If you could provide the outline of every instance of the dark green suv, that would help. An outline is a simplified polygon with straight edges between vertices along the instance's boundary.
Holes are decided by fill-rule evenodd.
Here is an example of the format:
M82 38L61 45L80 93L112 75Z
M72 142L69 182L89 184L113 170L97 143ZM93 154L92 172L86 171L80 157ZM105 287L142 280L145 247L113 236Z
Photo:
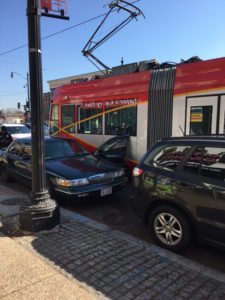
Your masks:
M165 248L175 251L180 251L187 247L191 243L192 238L197 237L207 242L212 242L220 246L225 247L225 136L221 137L189 137L165 139L158 142L147 152L138 165L133 171L132 187L130 197L132 207L134 211L149 227L153 237L157 243Z

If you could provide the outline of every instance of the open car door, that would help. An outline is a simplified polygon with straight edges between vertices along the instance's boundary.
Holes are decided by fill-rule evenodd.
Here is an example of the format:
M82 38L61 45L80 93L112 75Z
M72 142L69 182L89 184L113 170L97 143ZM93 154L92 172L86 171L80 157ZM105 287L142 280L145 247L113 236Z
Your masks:
M129 142L129 135L123 135L121 136L117 136L112 138L108 140L99 147L93 154L97 159L103 160L110 161L126 169L128 168L128 166L125 161L125 157L126 155Z

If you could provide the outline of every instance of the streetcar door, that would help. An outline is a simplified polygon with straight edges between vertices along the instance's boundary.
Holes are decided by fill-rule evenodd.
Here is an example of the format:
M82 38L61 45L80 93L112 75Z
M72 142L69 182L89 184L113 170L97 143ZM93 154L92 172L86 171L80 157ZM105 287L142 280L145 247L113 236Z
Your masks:
M120 158L124 158L126 154L129 140L129 136L127 135L123 135L121 136L117 136L112 138L108 140L99 147L99 148L92 154L96 156L100 155L106 158L114 160L115 159Z
M202 97L186 97L186 126L185 135L207 135L216 134L217 132L218 100L218 96L206 96Z
M126 168L127 166L125 162L125 157L126 155L129 142L129 137L128 135L125 135L121 136L117 136L112 138L108 140L99 147L93 154L97 159L103 160L110 161L122 167Z
M56 105L52 105L51 108L50 126L50 130L49 131L50 135L58 136L59 134L59 105L55 104Z
M219 134L225 134L225 95L223 95L221 96L220 109L220 114L219 129Z

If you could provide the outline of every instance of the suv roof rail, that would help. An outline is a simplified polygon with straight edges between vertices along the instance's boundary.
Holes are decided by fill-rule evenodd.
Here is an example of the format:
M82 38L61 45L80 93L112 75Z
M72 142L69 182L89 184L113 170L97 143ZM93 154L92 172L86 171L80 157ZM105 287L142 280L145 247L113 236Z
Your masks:
M161 140L175 140L182 139L180 140L189 139L197 140L200 139L207 139L211 140L212 138L212 140L217 139L225 139L225 134L219 134L217 135L200 135L198 136L194 135L196 136L187 135L183 136L175 137L162 138Z

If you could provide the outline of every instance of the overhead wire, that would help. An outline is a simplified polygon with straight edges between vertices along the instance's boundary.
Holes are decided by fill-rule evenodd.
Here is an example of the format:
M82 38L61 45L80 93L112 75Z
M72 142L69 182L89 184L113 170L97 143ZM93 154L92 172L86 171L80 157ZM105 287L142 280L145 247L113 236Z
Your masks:
M0 97L13 96L19 95L26 94L26 92L16 92L16 93L2 94L0 94Z
M90 22L94 20L102 17L106 15L108 13L104 13L104 14L99 15L95 17L89 19L74 25L59 31L46 36L41 38L41 40L44 40L59 34L67 31L80 26ZM25 44L12 49L8 50L4 52L0 53L0 56L2 56L9 53L13 52L26 47L29 45L27 43ZM132 3L132 4L139 1L141 0L137 0L133 2Z

